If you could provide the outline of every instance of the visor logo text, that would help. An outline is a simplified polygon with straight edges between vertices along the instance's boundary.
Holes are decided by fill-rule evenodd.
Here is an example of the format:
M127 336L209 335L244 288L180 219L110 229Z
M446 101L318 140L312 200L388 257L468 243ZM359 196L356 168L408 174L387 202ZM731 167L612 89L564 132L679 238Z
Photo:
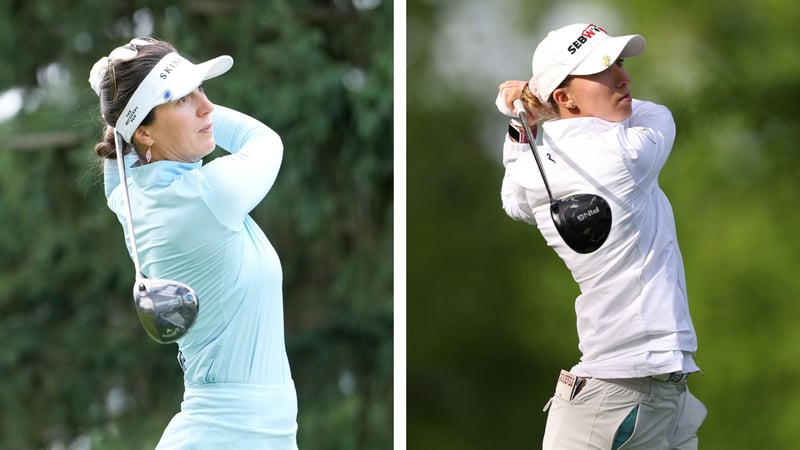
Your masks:
M164 80L166 80L171 72L181 63L180 57L176 57L176 58L169 62L159 74L159 77Z

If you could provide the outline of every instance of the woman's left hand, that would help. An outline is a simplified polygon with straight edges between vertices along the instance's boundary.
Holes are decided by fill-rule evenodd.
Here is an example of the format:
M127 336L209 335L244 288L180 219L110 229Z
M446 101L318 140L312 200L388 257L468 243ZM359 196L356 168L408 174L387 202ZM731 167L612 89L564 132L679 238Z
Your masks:
M499 92L496 101L496 106L501 113L509 117L516 117L513 105L514 100L521 98L523 89L527 83L526 81L516 80L507 80L499 85Z

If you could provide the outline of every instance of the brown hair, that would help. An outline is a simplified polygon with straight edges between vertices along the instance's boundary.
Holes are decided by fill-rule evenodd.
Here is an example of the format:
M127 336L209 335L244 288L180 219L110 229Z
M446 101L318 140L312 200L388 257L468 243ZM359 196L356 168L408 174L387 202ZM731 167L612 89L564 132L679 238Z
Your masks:
M99 157L106 159L116 159L116 150L114 136L114 126L122 111L140 84L158 62L169 53L177 51L172 45L163 41L149 39L153 44L143 45L127 44L137 50L137 55L130 59L120 60L110 60L108 69L100 82L100 111L105 124L103 140L96 144L94 150ZM134 145L123 142L122 154L137 150ZM140 125L149 125L153 119L153 112L151 109Z

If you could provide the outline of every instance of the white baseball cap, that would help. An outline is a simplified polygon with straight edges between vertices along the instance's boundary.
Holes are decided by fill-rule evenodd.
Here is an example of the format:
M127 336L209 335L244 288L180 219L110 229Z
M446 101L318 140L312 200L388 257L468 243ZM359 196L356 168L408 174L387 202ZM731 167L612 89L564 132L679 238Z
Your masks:
M130 143L133 134L150 111L157 106L184 97L201 85L203 81L224 74L233 66L233 59L227 55L220 56L196 65L176 53L172 52L163 57L153 68L140 84L129 100L119 117L115 125L116 131L120 133L126 142Z
M538 45L533 55L532 64L533 77L529 80L529 87L532 92L536 93L543 104L547 102L553 91L570 75L590 75L604 71L621 57L631 57L639 55L645 50L646 42L641 35L610 36L603 28L593 24L572 24L550 32Z

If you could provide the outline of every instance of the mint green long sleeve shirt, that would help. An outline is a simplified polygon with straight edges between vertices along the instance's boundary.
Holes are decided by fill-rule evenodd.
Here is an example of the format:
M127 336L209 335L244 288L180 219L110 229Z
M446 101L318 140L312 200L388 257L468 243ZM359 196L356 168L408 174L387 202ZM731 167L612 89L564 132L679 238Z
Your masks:
M282 272L278 256L267 237L249 214L267 195L277 176L282 159L283 147L280 137L270 128L245 114L217 105L212 113L216 144L230 153L205 164L161 161L139 166L134 157L125 157L134 226L142 271L146 277L178 280L194 287L199 299L199 316L190 331L176 342L185 359L185 382L189 385L225 383L284 385L292 381L285 348L283 318ZM126 222L127 212L115 160L107 160L105 168L105 189L109 207L117 216L123 228L130 253L130 234Z

